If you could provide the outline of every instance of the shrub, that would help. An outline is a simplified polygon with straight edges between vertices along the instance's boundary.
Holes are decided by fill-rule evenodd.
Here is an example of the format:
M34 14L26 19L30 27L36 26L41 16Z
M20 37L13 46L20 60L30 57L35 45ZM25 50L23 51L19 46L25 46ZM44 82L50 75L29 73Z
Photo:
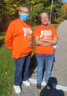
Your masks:
M54 22L55 23L59 23L63 21L64 19L61 17L60 17L56 19L55 17Z

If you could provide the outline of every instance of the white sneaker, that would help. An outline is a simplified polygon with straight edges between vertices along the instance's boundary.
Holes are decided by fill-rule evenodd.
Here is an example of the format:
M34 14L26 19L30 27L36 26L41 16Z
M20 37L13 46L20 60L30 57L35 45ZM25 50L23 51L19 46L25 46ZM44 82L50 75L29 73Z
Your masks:
M26 86L30 86L31 82L30 84L30 81L26 80L27 81L23 81L23 84Z
M15 92L19 94L20 92L21 94L21 90L20 86L18 86L14 85L14 88Z

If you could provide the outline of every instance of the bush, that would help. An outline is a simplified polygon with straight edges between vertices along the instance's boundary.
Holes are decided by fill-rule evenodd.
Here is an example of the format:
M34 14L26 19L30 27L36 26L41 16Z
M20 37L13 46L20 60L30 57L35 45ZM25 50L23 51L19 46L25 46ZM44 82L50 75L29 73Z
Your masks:
M67 19L67 16L64 16L64 19Z
M56 19L55 17L54 22L55 23L59 23L63 21L64 19L61 17L60 17Z

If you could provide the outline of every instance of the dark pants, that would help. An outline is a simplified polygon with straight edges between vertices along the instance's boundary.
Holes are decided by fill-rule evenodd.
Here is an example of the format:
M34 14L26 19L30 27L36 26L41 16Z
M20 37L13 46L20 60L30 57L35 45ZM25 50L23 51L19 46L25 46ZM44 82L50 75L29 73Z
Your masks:
M24 78L23 80L26 81L24 80L28 80L28 71L30 63L30 55L24 57L22 57L18 59L15 59L15 69L16 67L15 72L15 80L14 84L16 85L20 85L22 82L22 73L24 62L26 63L25 65ZM25 61L26 59L26 62Z

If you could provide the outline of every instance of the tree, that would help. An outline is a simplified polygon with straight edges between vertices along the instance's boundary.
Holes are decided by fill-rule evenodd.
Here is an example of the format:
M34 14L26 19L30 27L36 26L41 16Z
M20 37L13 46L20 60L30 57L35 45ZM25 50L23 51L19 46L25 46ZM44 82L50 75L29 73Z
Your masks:
M54 0L54 4L53 11L53 18L57 18L56 19L61 16L61 10L62 12L61 8L63 4L62 1L63 0Z
M1 16L0 14L1 22L1 27L0 29L4 31L5 31L6 28L8 24L11 20L12 17L13 19L13 15L14 15L18 12L16 11L20 8L18 7L20 4L21 3L17 0L4 0L0 1L0 8ZM3 27L4 25L4 28L2 28Z
M67 3L64 3L63 10L64 10L64 14L63 15L64 19L67 19Z
M30 18L29 18L30 22L34 22L34 24L38 22L39 23L39 16L42 11L44 10L47 11L48 8L48 12L50 11L50 7L49 6L50 6L50 0L26 0L25 4L28 5L30 7L31 15L30 15ZM49 8L48 7L49 7Z
M41 11L45 10L48 11L46 10L50 11L50 6L49 8L50 4L50 0L0 0L0 14L1 12L0 17L0 19L1 23L0 21L1 25L0 30L3 31L1 30L5 31L10 21L18 17L18 11L21 5L24 4L30 7L31 14L29 20L31 22L37 23L39 21L38 18Z
M10 21L18 17L18 11L21 5L24 5L22 4L29 6L30 10L30 14L31 12L29 20L30 22L34 22L34 24L37 23L38 25L39 21L39 14L43 11L45 10L46 11L49 13L50 13L51 4L51 0L0 0L0 14L1 12L0 17L0 22L1 28L0 26L0 31L5 31ZM56 18L57 18L62 14L60 12L62 4L62 0L54 0L53 10L53 14L52 15L53 19Z

